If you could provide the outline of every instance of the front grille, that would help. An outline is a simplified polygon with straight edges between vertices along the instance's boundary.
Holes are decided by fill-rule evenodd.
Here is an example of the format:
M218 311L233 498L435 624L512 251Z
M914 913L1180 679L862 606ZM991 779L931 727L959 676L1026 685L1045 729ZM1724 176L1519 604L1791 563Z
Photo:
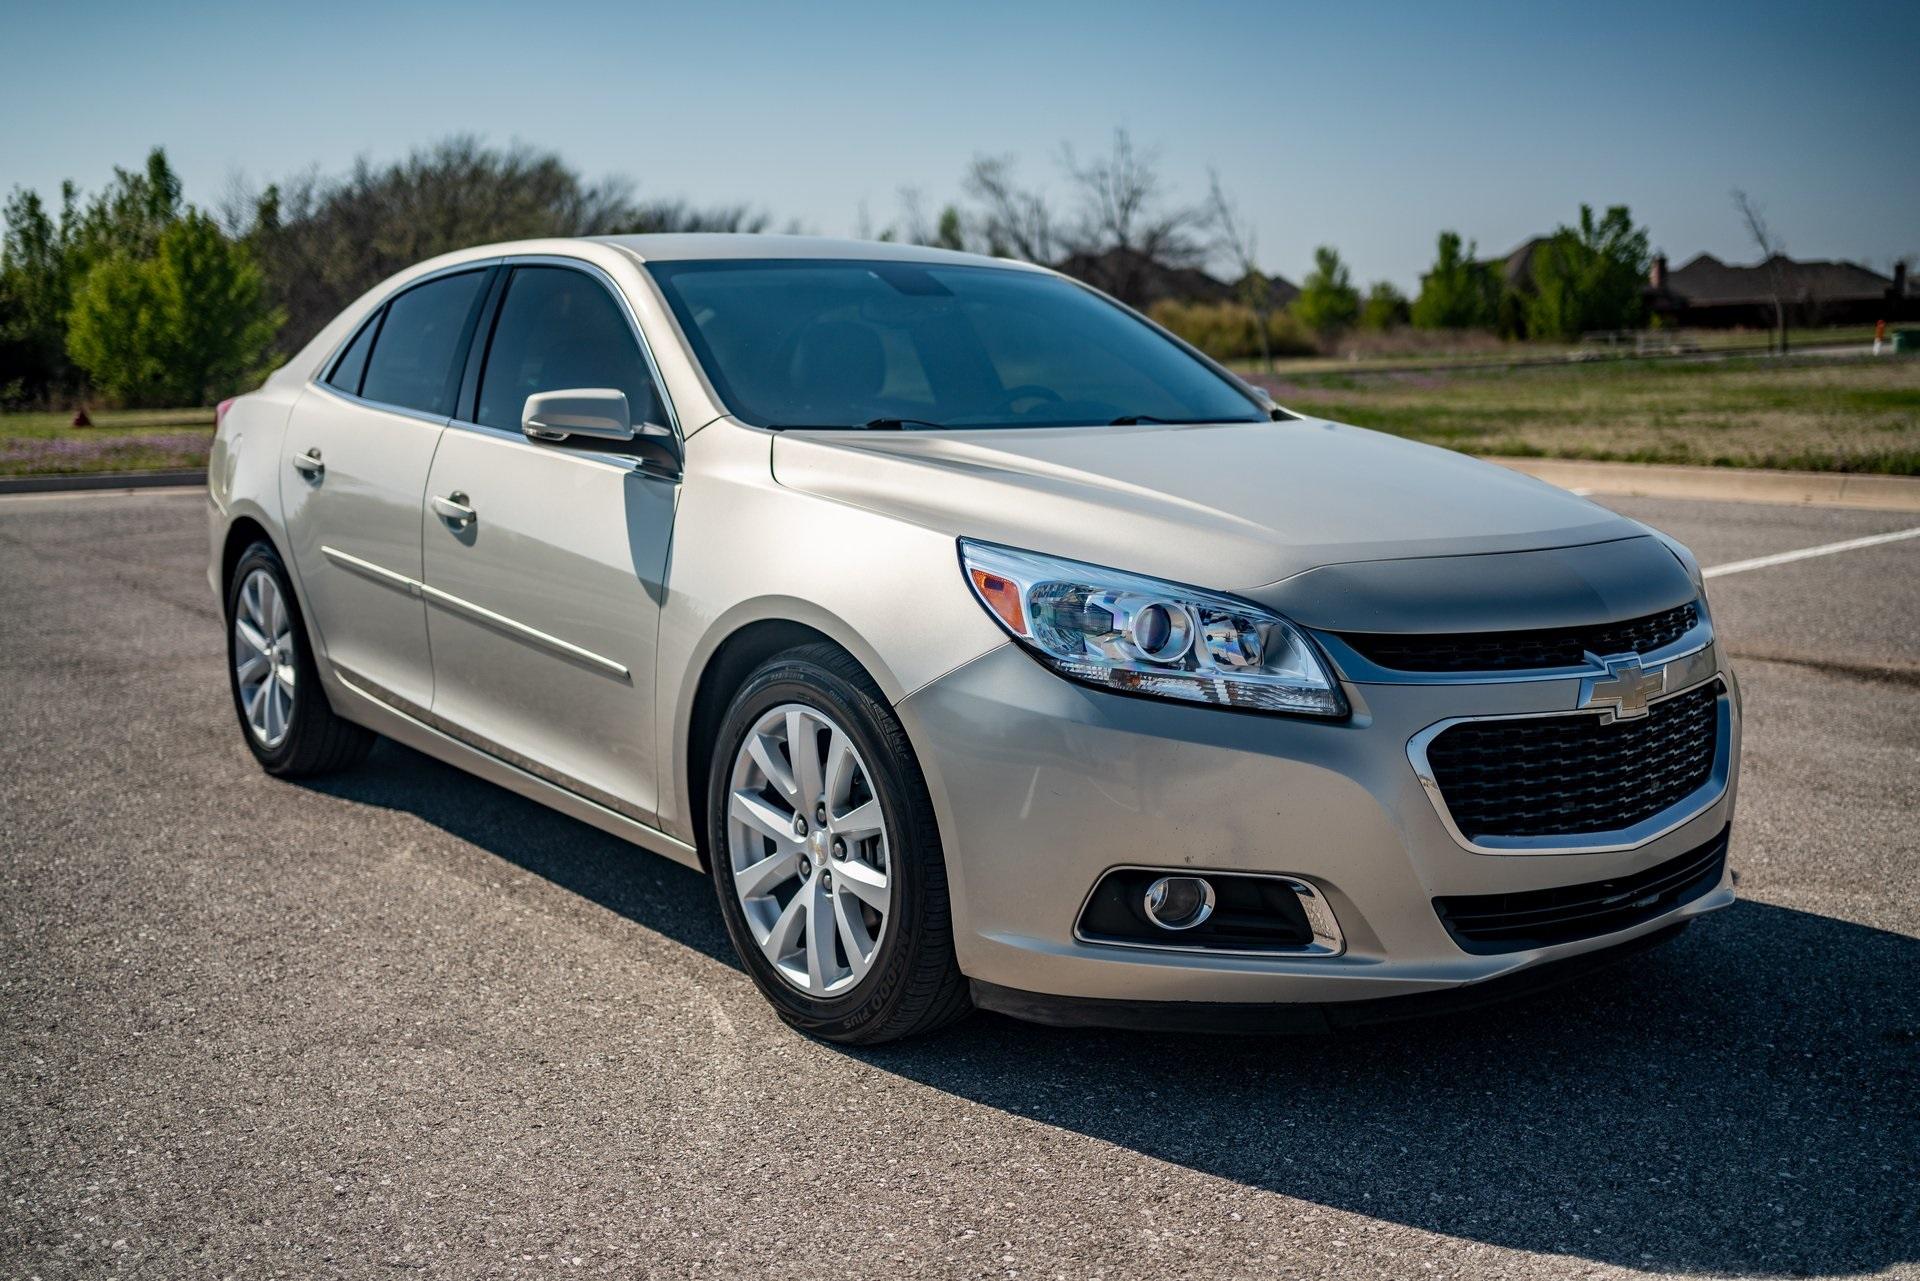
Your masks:
M1511 952L1590 938L1625 929L1663 914L1702 896L1720 882L1727 851L1728 833L1726 828L1709 843L1640 873L1583 884L1526 892L1434 898L1435 911L1456 942L1466 951L1477 954Z
M1468 839L1571 836L1624 830L1671 807L1708 782L1718 748L1720 681L1652 704L1646 717L1603 724L1598 714L1460 722L1437 735L1426 749L1428 768L1456 828Z
M1424 635L1400 635L1365 633L1342 634L1342 639L1373 664L1389 669L1430 672L1472 672L1544 669L1580 666L1588 653L1603 657L1628 653L1649 654L1678 640L1696 625L1699 616L1693 603L1655 614L1622 622L1578 628Z

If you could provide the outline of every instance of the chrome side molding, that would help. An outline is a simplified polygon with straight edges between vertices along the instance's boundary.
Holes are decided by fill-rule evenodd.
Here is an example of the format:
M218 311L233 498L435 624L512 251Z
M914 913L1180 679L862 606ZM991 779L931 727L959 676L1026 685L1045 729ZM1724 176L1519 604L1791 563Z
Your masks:
M490 627L525 643L560 655L631 684L631 670L617 661L534 628L460 597L324 544L320 549L330 562L385 586L401 591Z

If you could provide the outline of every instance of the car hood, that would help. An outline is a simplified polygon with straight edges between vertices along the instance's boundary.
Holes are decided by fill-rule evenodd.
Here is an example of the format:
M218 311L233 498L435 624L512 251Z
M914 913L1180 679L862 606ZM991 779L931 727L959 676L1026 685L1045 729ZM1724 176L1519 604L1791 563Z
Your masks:
M1645 535L1643 526L1525 475L1456 453L1321 419L1219 425L979 430L964 432L782 432L772 446L774 477L785 486L888 514L946 532L1229 591L1247 591L1325 566L1356 562L1520 552L1599 543Z

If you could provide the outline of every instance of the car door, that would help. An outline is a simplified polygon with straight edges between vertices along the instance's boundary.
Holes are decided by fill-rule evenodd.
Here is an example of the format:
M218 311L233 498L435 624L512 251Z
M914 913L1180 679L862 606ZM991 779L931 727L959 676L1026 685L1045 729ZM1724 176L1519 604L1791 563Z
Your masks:
M424 543L427 619L435 676L435 723L519 766L640 822L654 820L658 787L654 743L654 660L659 610L678 489L677 457L650 441L645 448L601 442L534 443L521 432L521 415L529 394L575 388L618 388L626 393L634 422L672 423L636 323L612 281L585 264L546 259L514 263L475 355L480 373L432 462Z
M455 400L491 270L484 266L435 277L401 291L369 317L322 379L306 388L289 418L281 493L291 553L310 617L331 663L343 677L386 701L426 708L433 694L426 616L420 592L422 503L431 462Z

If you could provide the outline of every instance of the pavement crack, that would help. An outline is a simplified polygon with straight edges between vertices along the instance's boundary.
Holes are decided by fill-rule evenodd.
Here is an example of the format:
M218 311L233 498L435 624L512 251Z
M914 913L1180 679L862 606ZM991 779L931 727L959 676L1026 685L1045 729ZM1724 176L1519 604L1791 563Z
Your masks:
M1877 664L1739 649L1729 649L1730 656L1745 661L1763 662L1801 667L1840 677L1879 684L1891 684L1920 690L1920 668L1888 664Z

